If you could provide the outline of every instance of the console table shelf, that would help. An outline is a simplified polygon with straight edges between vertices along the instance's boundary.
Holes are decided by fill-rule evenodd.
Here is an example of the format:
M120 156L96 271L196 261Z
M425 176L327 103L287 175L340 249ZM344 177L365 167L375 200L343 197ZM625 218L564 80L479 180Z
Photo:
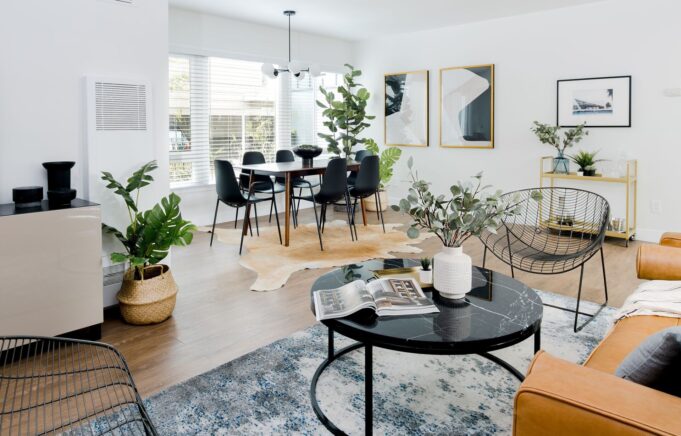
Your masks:
M563 180L579 182L603 182L624 185L625 205L625 231L611 230L606 230L606 236L625 240L628 247L628 241L634 238L636 231L637 209L637 179L638 175L637 166L637 160L628 160L626 163L626 174L621 177L612 177L600 175L592 176L580 176L575 173L556 173L546 168L553 168L553 157L549 156L540 158L540 187L543 187L546 180L549 180L549 186L554 187L556 180Z

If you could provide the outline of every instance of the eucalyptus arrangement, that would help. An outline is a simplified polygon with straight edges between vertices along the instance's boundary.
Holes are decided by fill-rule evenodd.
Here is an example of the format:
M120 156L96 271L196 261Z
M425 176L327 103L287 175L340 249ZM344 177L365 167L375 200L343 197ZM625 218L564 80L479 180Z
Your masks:
M325 101L317 101L317 105L323 109L323 115L326 119L322 124L329 129L330 133L318 133L318 136L326 141L328 151L348 159L352 157L352 150L355 145L366 142L366 139L357 138L361 132L370 125L369 121L376 117L366 113L367 102L370 96L370 92L355 80L363 73L351 65L345 64L349 71L344 75L343 84L337 88L338 96L332 91L328 91L321 87L319 89Z
M573 146L581 141L589 132L585 130L585 123L570 129L565 130L561 136L561 127L541 123L534 121L534 125L531 129L535 134L541 143L550 145L557 149L557 155L554 159L554 172L559 173L569 173L569 162L564 154L566 149Z
M595 158L598 152L590 152L582 150L577 153L577 154L568 156L570 159L577 164L581 172L586 176L594 176L596 172L596 168L595 164L604 160Z
M408 214L413 219L406 233L411 238L417 238L421 230L425 230L439 238L445 248L433 258L433 284L442 297L454 299L463 298L470 291L472 282L472 265L471 258L463 252L462 244L472 236L479 236L484 230L496 233L505 217L519 213L521 207L518 199L502 200L500 191L488 194L489 185L482 186L482 173L477 174L467 183L458 182L450 187L450 196L432 194L430 187L430 183L420 178L417 171L413 167L413 157L407 163L410 172L411 184L407 197L401 200L398 206L391 206L395 210ZM537 190L536 197L541 196Z
M156 161L151 161L135 171L125 184L117 181L110 172L102 172L102 179L113 192L122 198L126 206L130 224L124 232L106 224L102 224L103 231L116 237L124 247L125 252L114 252L110 256L113 263L128 262L130 266L125 275L121 289L117 296L123 318L128 322L134 324L149 324L163 321L171 315L175 305L177 287L168 266L159 264L168 254L172 246L191 244L195 226L182 218L179 207L180 197L173 193L165 197L150 210L140 211L139 206L140 191L154 180L149 173L158 168Z

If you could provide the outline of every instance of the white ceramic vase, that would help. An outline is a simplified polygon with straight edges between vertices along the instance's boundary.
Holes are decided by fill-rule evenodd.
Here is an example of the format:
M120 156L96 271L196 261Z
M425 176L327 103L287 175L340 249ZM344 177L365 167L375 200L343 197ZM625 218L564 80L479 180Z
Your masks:
M419 269L419 281L423 284L432 284L433 277L432 274L432 270L425 270L421 269L420 271Z
M470 256L464 253L462 247L443 247L442 251L434 256L433 277L433 286L439 292L442 297L450 299L462 299L472 289L472 262Z

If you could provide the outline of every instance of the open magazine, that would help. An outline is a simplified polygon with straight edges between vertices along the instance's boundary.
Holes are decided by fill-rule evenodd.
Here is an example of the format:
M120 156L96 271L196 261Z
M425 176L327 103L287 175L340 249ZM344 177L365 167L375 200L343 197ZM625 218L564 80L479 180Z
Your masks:
M339 288L327 290L318 290L313 293L316 317L318 321L328 319L345 317L362 309L369 308L374 310L378 316L399 315L410 315L439 312L436 306L426 297L418 284L412 279L384 278L367 283L361 280L354 281Z

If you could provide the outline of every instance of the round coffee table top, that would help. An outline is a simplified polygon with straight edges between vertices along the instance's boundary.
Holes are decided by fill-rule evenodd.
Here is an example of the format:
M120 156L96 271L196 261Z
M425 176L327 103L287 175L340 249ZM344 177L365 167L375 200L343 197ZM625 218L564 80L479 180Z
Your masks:
M424 289L426 296L436 304L440 312L420 315L392 316L379 317L372 311L366 309L344 318L321 321L335 331L354 340L388 349L429 354L464 354L485 352L507 347L530 337L540 329L543 310L542 301L536 292L519 281L500 273L473 266L473 288L464 300L447 300L431 289ZM418 266L418 261L411 259L388 259L368 261L343 267L322 275L313 283L311 291L336 288L356 280L373 280L375 270Z

